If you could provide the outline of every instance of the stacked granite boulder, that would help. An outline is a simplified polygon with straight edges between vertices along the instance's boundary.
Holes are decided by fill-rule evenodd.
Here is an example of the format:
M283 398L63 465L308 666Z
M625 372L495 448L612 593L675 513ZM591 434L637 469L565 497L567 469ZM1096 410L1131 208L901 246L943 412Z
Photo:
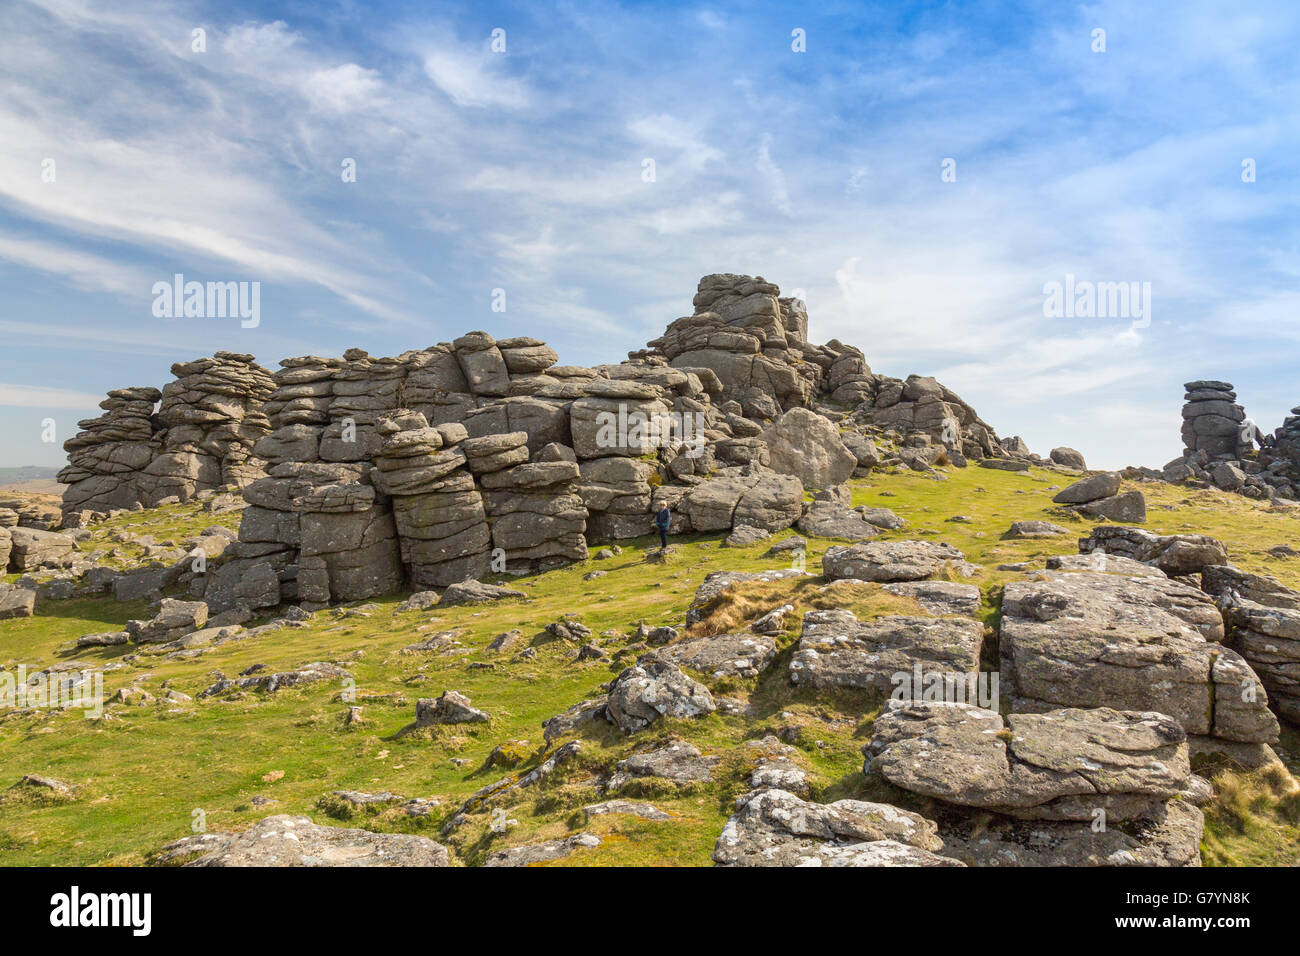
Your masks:
M808 341L808 315L801 299L780 296L779 287L759 277L717 273L701 278L694 301L695 314L673 321L662 336L648 343L648 350L632 357L662 356L673 368L710 370L722 382L721 402L737 404L737 413L755 421L771 421L794 407L808 408L820 401L855 410L854 422L895 429L904 434L923 434L947 443L956 453L977 457L1003 453L993 432L963 400L930 377L910 376L906 381L874 374L859 349L834 340L818 347Z
M648 343L649 348L664 356L674 369L709 368L723 384L723 399L738 402L747 418L775 419L780 412L796 406L807 406L818 387L824 362L829 359L807 341L807 315L801 301L780 297L779 287L759 277L719 273L701 278L694 300L695 314L672 321L662 336ZM811 361L817 355L823 362Z
M243 487L264 474L264 463L255 456L252 448L271 428L262 406L275 386L269 373L246 354L219 351L211 357L173 365L171 371L177 377L162 389L140 388L113 390L100 406L107 414L78 424L84 430L64 444L71 464L60 472L58 480L69 485L62 505L65 516L83 511L104 512L141 505L150 507L168 499L189 500L199 492L227 486Z
M866 430L903 435L916 447L940 440L953 457L999 451L994 435L962 401L931 379L889 380L873 374L860 351L836 341L812 346L804 304L761 278L725 274L701 279L693 315L673 322L661 338L619 364L586 368L557 365L556 351L533 337L496 339L482 331L395 357L374 357L356 348L337 358L286 358L271 376L245 355L227 352L173 367L178 379L163 390L133 389L112 393L102 416L70 443L68 509L138 507L222 485L241 486L247 504L239 537L211 569L184 575L194 595L209 593L216 613L236 602L266 607L280 599L319 603L373 596L401 585L442 586L494 571L527 572L585 558L588 543L650 534L657 499L674 509L674 530L773 532L801 520L805 486L835 497L847 477L882 460ZM848 407L866 417L845 427Z
M157 418L164 430L162 452L147 466L139 480L145 506L173 496L187 501L200 491L229 486L242 488L264 474L264 464L251 452L257 441L269 431L269 423L262 406L275 386L268 371L253 361L253 355L221 351L211 357L172 365L171 372L178 377L163 388Z
M577 462L565 459L529 461L528 433L518 432L467 439L463 444L469 469L480 483L494 550L502 559L497 569L511 574L548 570L587 558L586 527L588 512L579 491L580 470Z
M1300 498L1300 409L1295 409L1271 437L1251 426L1231 384L1219 381L1201 380L1187 383L1183 412L1182 438L1185 446L1183 456L1166 464L1158 476L1169 482L1188 481L1201 486L1212 486L1254 498ZM1261 445L1257 455L1254 450L1255 440Z
M931 452L930 463L936 461L940 451L945 451L951 459L955 451L961 458L1014 457L999 441L991 427L980 418L973 408L950 389L930 377L912 375L905 380L878 375L870 402L859 405L851 418L855 421L896 430L906 435L922 435L932 440L921 447Z
M98 418L79 421L80 433L64 442L64 450L68 453L69 463L57 476L59 482L66 484L62 507L65 514L86 510L105 511L130 508L141 501L138 479L161 449L160 427L153 412L163 393L151 387L113 389L98 406L106 412Z
M447 585L486 574L490 568L490 531L482 498L468 467L466 431L456 422L430 427L421 412L399 411L382 416L376 428L383 439L375 473L376 483L391 499L402 562L408 567L412 587L423 588Z
M1296 407L1273 434L1271 442L1267 442L1259 457L1261 469L1259 477L1285 498L1300 499L1300 407Z
M1227 642L1241 654L1259 676L1276 711L1289 720L1300 724L1300 594L1284 586L1273 576L1250 573L1225 564L1206 566L1202 572L1202 588L1215 599L1223 614L1228 628Z
M1219 381L1202 380L1185 383L1186 393L1184 397L1182 436L1185 448L1185 458L1202 451L1212 460L1234 460L1239 458L1239 435L1245 416L1244 410L1236 401L1236 394L1231 384Z

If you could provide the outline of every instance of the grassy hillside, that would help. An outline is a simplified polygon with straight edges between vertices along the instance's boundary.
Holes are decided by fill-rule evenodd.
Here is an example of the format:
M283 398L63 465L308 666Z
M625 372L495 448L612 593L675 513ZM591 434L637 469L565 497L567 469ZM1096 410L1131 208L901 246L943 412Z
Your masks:
M634 638L638 623L680 625L696 588L710 570L784 568L789 560L762 557L772 541L741 549L721 547L721 535L680 537L667 561L654 560L650 538L624 543L622 555L515 581L529 596L484 607L398 611L401 595L315 615L307 622L175 660L134 647L73 650L81 634L114 629L147 609L106 599L45 602L35 618L0 622L0 663L32 669L75 660L114 667L104 675L107 698L130 685L154 696L146 705L110 703L107 720L87 720L79 712L0 715L0 865L139 864L164 843L189 834L198 815L210 831L242 827L270 813L306 813L318 821L429 834L452 847L455 862L474 865L492 850L587 829L604 840L563 860L568 865L703 865L759 751L746 743L773 734L795 745L794 759L810 771L817 799L878 796L863 782L861 753L878 706L871 701L817 697L790 687L786 672L799 621L791 615L778 660L757 680L708 683L716 695L749 702L747 716L715 713L700 720L668 720L630 737L603 723L577 733L583 750L541 787L519 789L498 799L516 825L496 834L486 805L446 838L437 834L442 823L476 790L503 777L524 773L547 755L539 724L598 690L645 648ZM949 468L945 482L908 472L853 483L854 503L889 507L910 523L889 538L920 537L952 543L985 569L972 580L984 593L986 620L995 617L998 585L1019 576L996 566L1077 551L1075 538L1008 542L1000 537L1013 520L1045 518L1086 533L1091 524L1057 514L1050 497L1069 477L1038 469L1025 474ZM1268 547L1300 543L1300 514L1217 492L1143 484L1153 531L1200 531L1224 539L1235 563L1300 588L1300 560L1271 557ZM1207 810L1206 863L1300 863L1300 809L1281 778L1222 772L1220 800ZM624 815L584 818L581 807L606 798L591 786L597 775L634 750L650 749L675 736L721 758L710 783L630 792L675 815L670 822L650 822ZM230 678L255 665L279 671L312 661L334 661L356 679L355 701L339 682L178 702L164 700L169 689L196 698L218 671ZM97 527L85 550L131 549L110 539L123 530L176 542L212 522L234 525L238 518L179 506L124 515ZM826 605L817 577L741 591L696 630L716 629L739 615L733 601L752 614L790 601L801 608ZM492 716L488 723L413 731L416 700L457 689ZM371 814L327 797L341 788L437 799L440 807L424 818L395 808ZM553 638L542 629L567 615L585 623L610 659L578 662L575 644ZM77 787L71 800L41 800L7 786L29 772L57 777ZM863 614L893 606L875 585L863 585L851 594ZM514 628L524 632L520 644L501 654L487 649L494 636ZM405 649L440 632L455 632L452 641L434 652ZM829 540L811 540L806 566L816 575ZM1291 764L1300 744L1289 729L1279 749ZM345 725L349 703L363 707L363 724Z

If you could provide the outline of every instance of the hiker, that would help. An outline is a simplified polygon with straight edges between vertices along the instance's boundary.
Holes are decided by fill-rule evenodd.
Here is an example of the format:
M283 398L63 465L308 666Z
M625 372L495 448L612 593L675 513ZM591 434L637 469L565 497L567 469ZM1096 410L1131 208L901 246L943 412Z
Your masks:
M657 508L655 518L655 524L659 532L661 540L661 548L665 550L668 546L668 532L670 527L672 515L666 502L661 501L657 504Z

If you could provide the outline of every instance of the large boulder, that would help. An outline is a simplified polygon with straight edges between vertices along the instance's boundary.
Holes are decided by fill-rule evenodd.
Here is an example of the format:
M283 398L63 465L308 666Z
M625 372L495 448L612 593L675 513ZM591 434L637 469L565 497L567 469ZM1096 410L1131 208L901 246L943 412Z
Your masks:
M871 742L865 747L866 771L901 789L937 801L942 854L979 866L1199 866L1203 815L1188 799L1198 792L1188 764L1189 744L1180 723L1161 713L1116 711L1108 708L1055 710L1039 714L1014 713L1004 719L997 711L952 704L909 703L878 717Z
M1064 467L1077 470L1086 470L1086 464L1083 454L1072 448L1063 446L1051 449L1050 459L1055 463Z
M858 457L845 446L835 425L822 416L803 408L791 408L761 434L770 451L770 467L777 472L797 476L805 488L828 489L841 484L851 477L858 462Z
M716 843L712 859L724 866L959 866L958 862L935 854L943 845L937 836L935 824L920 815L885 804L846 799L827 804L810 803L783 789L757 789L738 799L736 812L727 822Z
M1108 708L1056 710L1040 714L1013 713L1005 719L997 712L963 704L914 703L889 710L876 721L871 742L865 749L869 768L903 789L949 803L1004 813L1030 811L1036 818L1089 820L1092 806L1105 806L1110 798L1122 795L1145 798L1146 810L1186 789L1191 774L1186 733L1176 720L1155 712L1120 712Z
M977 675L984 628L978 621L963 618L890 615L862 621L847 609L812 610L804 615L801 637L788 667L791 683L824 691L834 689L863 692L872 697L885 697L900 689L899 675L905 675L909 684L915 684L914 675L919 671L922 683L931 676ZM911 692L920 695L924 686L914 686Z
M999 641L1002 686L1017 710L1043 710L1064 707L1111 707L1124 710L1160 712L1174 717L1188 733L1242 742L1271 742L1278 737L1278 722L1267 709L1267 695L1242 655L1220 644L1224 634L1222 618L1210 598L1200 590L1170 579L1089 572L1047 572L1035 580L1009 583L1004 589Z
M1121 483L1121 475L1117 472L1098 472L1071 484L1054 496L1053 501L1062 504L1080 504L1114 496L1118 493Z
M685 675L676 665L647 654L637 664L622 671L615 680L610 691L605 713L608 720L626 732L641 730L662 717L693 717L706 715L717 709L713 697L705 686Z
M239 833L207 833L184 838L164 847L158 858L159 863L206 867L276 867L383 866L444 867L450 864L446 848L426 837L409 834L394 834L318 825L305 816L277 815L265 818Z
M75 551L75 542L70 535L50 531L21 527L9 528L10 548L8 564L11 571L20 572L39 569L44 566L61 566L69 564Z
M845 539L851 541L863 541L879 536L880 530L860 513L841 504L831 501L814 501L805 504L803 514L796 525L799 530L807 534L820 537Z
M948 565L962 573L971 567L957 548L943 543L915 540L871 542L846 546L835 546L826 550L822 562L824 574L829 580L850 579L874 582L891 582L917 580L931 577Z

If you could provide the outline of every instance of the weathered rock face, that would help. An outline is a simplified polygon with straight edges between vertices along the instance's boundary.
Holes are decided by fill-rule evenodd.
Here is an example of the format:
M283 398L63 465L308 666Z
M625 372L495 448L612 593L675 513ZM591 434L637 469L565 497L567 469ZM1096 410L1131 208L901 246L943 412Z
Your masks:
M722 469L713 477L694 486L679 500L678 509L690 521L690 528L697 531L726 530L736 526L750 526L773 532L789 527L801 517L803 509L803 487L797 478L760 469L746 468Z
M106 415L79 423L83 431L63 444L71 464L60 472L59 480L70 485L63 496L63 513L129 508L138 502L148 507L174 495L184 502L200 492L228 485L242 487L263 474L263 465L252 449L271 429L263 407L274 386L270 373L254 362L251 355L221 351L210 357L173 365L171 371L177 377L162 389L138 388L113 390L100 405Z
M673 663L645 654L636 666L625 669L614 681L606 707L606 718L624 731L631 732L645 728L662 716L679 717L703 716L714 711L717 706L707 688L685 675Z
M1040 714L1012 714L1004 720L998 712L962 704L915 703L889 710L877 720L867 752L870 770L879 773L898 787L953 804L1004 813L1030 811L1038 819L1090 819L1092 806L1107 806L1106 798L1123 795L1145 798L1146 810L1176 795L1188 785L1190 769L1186 732L1174 719L1160 713L1120 712L1108 708L1058 710Z
M1178 797L1192 786L1186 734L1178 722L1161 713L1116 711L1108 708L1055 710L1038 714L1012 714L1005 719L994 711L958 704L910 703L892 709L876 720L871 741L863 750L868 774L877 774L902 789L941 801L947 810L937 815L944 854L975 865L1198 866L1203 817L1198 809Z
M1238 459L1239 434L1245 415L1244 409L1236 403L1236 394L1230 383L1216 381L1194 381L1185 384L1185 404L1182 411L1183 422L1182 436L1185 447L1185 455L1190 456L1202 451L1212 459Z
M806 312L799 300L780 299L778 286L756 277L722 274L702 277L694 301L695 315L673 321L661 337L648 344L678 369L707 368L722 382L722 399L739 402L746 416L760 420L776 418L783 410L808 404L818 385L820 366L803 361L807 353L822 354L806 342Z
M721 866L950 866L961 865L934 852L943 848L934 823L914 813L885 804L846 799L829 804L810 803L785 790L764 788L753 791L737 799L737 812L728 820L715 846L713 858Z
M1100 554L1130 558L1156 568L1171 576L1198 574L1209 566L1226 564L1228 555L1225 545L1211 536L1195 534L1157 535L1140 528L1107 526L1100 526L1093 529L1088 538L1079 540L1079 549L1082 554Z
M969 567L962 552L947 544L917 540L904 541L872 542L848 546L829 547L823 557L823 571L829 580L850 579L874 582L892 582L918 580L930 577L946 566L952 567L959 572Z
M1224 565L1204 568L1201 587L1213 596L1222 610L1228 629L1227 643L1240 653L1260 677L1277 712L1292 722L1300 722L1300 594L1287 588L1271 576L1252 574Z
M671 323L663 337L622 363L586 368L556 365L556 352L531 337L498 340L478 330L451 341L386 359L353 348L339 358L308 356L284 359L273 376L247 356L228 352L172 367L177 379L165 388L117 389L103 404L106 414L69 442L64 524L81 524L85 514L185 498L222 485L239 487L245 500L239 537L202 572L180 578L216 612L296 601L311 605L373 597L403 587L442 587L495 572L530 573L586 558L588 543L652 534L654 505L662 500L673 513L671 532L785 529L802 518L805 486L832 492L858 468L882 461L863 423L907 431L908 452L923 469L947 451L953 459L996 449L996 439L967 406L932 379L892 380L874 376L857 349L837 343L809 345L804 305L760 278L715 274L701 279L693 316ZM862 539L873 535L871 518L851 516L832 496L806 516L810 532ZM844 432L854 449L839 438L847 405L862 413ZM172 581L150 581L149 593Z
M1165 713L1175 718L1188 733L1245 742L1272 742L1278 734L1278 724L1267 708L1267 696L1248 663L1237 652L1221 645L1224 622L1208 596L1198 589L1167 579L1087 572L1047 572L1038 580L1011 583L1004 588L1000 633L1001 683L1017 710L1044 710L1059 707L1105 707Z
M797 476L805 489L828 489L836 487L848 480L857 466L857 458L841 441L838 429L827 419L804 408L792 408L761 434L770 451L770 467L776 472Z
M306 817L277 815L267 817L240 833L208 833L185 838L163 847L158 862L204 867L258 866L263 867L388 866L443 867L450 865L446 848L426 837L407 834L392 834L318 825Z
M835 340L817 347L807 340L807 312L801 299L781 297L777 286L760 277L719 274L702 277L694 300L695 314L677 320L638 357L666 361L675 368L709 371L721 384L715 399L736 404L743 415L757 421L772 421L793 408L809 408L818 398L853 410L853 422L927 435L957 455L980 457L1003 452L994 431L958 396L932 378L913 375L904 380L873 374L860 350ZM874 448L858 447L852 452L861 464L876 464Z
M679 666L719 679L730 677L755 677L769 666L777 653L776 643L772 638L758 634L734 633L694 638L668 645L658 652L658 656Z
M910 682L918 670L924 679L930 675L977 675L983 628L977 621L957 618L890 615L861 622L850 610L812 610L804 615L801 636L789 667L791 683L821 690L837 689L859 691L873 697L886 697L899 689L898 676L904 674ZM918 696L924 688L917 686L914 691Z

